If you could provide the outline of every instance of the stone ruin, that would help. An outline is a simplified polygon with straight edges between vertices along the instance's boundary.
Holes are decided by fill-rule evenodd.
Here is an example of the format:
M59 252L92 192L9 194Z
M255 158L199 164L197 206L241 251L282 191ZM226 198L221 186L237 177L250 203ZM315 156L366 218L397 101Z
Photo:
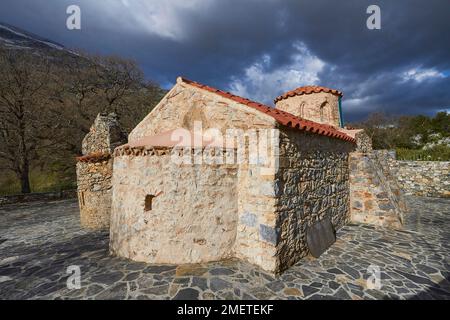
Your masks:
M112 186L111 182L113 166L113 161L112 154L114 149L127 141L127 135L120 127L116 113L106 114L101 113L97 116L94 123L89 132L82 141L82 156L77 158L77 188L79 203L81 225L88 228L95 229L108 229L110 224L110 216L112 197Z
M401 196L377 162L365 160L371 158L371 139L361 131L343 128L340 91L314 86L298 88L275 99L276 107L272 108L180 77L176 84L146 118L133 129L126 144L115 122L106 116L99 116L90 132L83 142L83 155L77 165L79 198L82 224L89 227L102 228L110 225L110 250L112 254L138 261L174 264L199 263L236 257L245 260L273 273L280 273L307 255L317 257L336 241L336 231L351 220L360 222L401 227ZM235 160L239 151L236 145L209 144L208 137L195 133L195 122L200 122L205 130L212 129L224 134L230 128L241 130L245 148L251 148L247 131L256 130L258 137L268 130L276 129L277 134L269 138L271 143L266 159L272 166L250 161L248 151L243 154L244 161L197 164L194 158L200 154L207 154L224 159L230 156ZM190 143L180 146L176 134L181 128L189 133ZM173 154L193 160L187 163L173 161Z

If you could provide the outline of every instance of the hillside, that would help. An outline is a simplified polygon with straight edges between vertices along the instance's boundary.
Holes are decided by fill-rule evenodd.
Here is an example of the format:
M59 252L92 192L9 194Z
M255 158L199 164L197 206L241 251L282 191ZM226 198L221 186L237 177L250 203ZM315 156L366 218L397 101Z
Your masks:
M41 37L16 27L0 22L0 44L4 47L9 49L20 50L26 50L46 52L57 51L63 51L69 54L73 54L70 50L66 49L63 45L57 43Z
M0 194L57 190L61 188L73 187L75 180L75 157L81 153L81 141L88 131L97 114L101 112L116 112L123 128L128 132L149 113L165 93L156 83L146 80L142 71L135 61L116 56L104 56L85 53L80 54L66 48L62 45L7 24L0 23L0 69L2 73L0 80L0 157Z

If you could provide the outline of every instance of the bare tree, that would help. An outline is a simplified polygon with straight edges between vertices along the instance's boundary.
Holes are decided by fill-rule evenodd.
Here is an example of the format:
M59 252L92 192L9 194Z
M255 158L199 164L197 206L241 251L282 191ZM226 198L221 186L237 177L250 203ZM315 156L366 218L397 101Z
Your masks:
M155 84L145 81L143 74L135 62L115 56L96 56L85 54L78 55L66 60L59 73L61 77L56 81L55 94L52 98L53 103L60 106L53 108L55 120L59 118L60 128L64 136L73 138L65 142L73 153L80 153L80 142L89 129L97 114L101 112L114 112L118 114L123 126L127 128L132 127L150 111L162 95L162 90Z
M122 126L128 130L134 127L156 104L164 93L157 85L145 80L142 72L135 62L117 57L93 56L86 54L67 54L43 56L26 50L11 50L1 49L0 54L0 69L2 73L0 80L0 168L13 171L20 181L22 193L30 192L30 170L37 168L42 172L56 169L63 179L73 181L75 176L74 164L74 156L81 153L81 142L99 112L116 112L119 116Z
M14 50L0 49L0 69L2 73L0 80L0 156L5 169L13 171L20 181L22 194L31 192L29 176L31 161L38 156L36 151L44 137L44 118L42 113L46 98L45 94L50 74L50 65L47 60L41 57L34 56L22 51Z

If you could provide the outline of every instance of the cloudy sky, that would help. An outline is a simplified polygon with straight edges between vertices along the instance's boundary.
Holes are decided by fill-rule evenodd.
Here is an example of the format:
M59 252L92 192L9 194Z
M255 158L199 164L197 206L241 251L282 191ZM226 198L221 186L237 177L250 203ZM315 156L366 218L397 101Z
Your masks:
M395 1L359 0L328 1L322 0L75 0L0 0L0 20L73 48L80 48L94 53L117 54L137 60L148 78L156 81L166 88L171 86L179 75L271 105L277 95L303 85L318 84L344 91L343 107L345 118L352 121L359 119L376 110L394 114L432 114L441 110L450 110L450 2L446 0L399 0ZM366 27L367 7L376 3L381 9L381 30L370 30ZM67 30L66 25L68 5L78 5L81 10L81 30Z

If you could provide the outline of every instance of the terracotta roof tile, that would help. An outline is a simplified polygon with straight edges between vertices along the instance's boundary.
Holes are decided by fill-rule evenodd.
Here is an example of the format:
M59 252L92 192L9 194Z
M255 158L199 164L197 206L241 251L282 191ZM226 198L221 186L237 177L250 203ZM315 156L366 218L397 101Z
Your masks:
M232 94L221 90L210 87L188 79L179 76L178 80L184 83L203 89L252 108L264 113L272 117L279 123L285 126L300 130L327 136L355 143L355 139L338 130L332 126L326 124L322 124L295 116L287 112L241 97ZM338 90L333 90L335 91L340 93ZM331 90L331 89L324 88L324 89ZM317 88L323 88L322 86Z
M281 100L300 95L307 94L323 92L330 93L337 95L342 97L343 96L342 92L338 91L339 90L331 89L326 87L318 86L303 86L305 87L300 87L291 91L289 91L281 95L274 100L275 103Z

